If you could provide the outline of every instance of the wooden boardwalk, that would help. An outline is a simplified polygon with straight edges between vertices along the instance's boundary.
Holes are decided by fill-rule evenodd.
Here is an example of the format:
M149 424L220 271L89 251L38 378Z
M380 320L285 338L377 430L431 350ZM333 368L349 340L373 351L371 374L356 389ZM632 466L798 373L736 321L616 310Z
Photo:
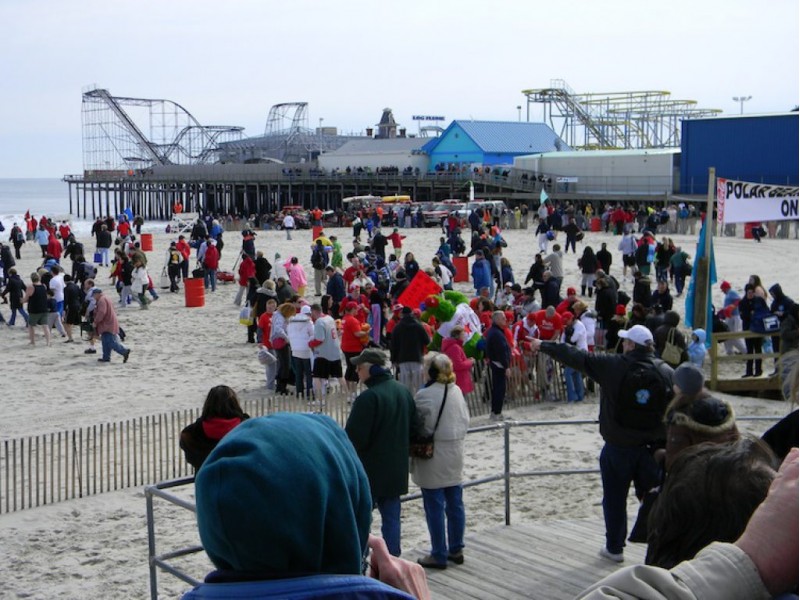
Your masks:
M602 520L560 520L505 526L466 536L465 564L458 566L452 564L444 571L426 570L433 600L491 599L514 600L518 599L557 600L572 598L585 588L617 569L617 565L599 557L598 552L604 543L604 525ZM626 560L621 566L643 563L646 545L629 543L625 550ZM415 560L423 555L421 549L405 553L404 558Z

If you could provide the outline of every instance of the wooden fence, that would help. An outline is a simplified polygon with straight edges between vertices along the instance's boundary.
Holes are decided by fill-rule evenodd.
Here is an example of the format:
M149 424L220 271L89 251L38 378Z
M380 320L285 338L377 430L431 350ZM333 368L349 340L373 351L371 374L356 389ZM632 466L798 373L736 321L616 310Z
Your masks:
M182 410L84 427L72 430L4 440L0 441L0 514L13 512L77 498L193 475L193 469L185 460L178 442L181 430L200 416L199 408ZM513 408L545 401L557 401L566 398L560 366L541 353L537 359L526 358L517 364L509 377L505 408ZM343 426L349 414L350 405L346 393L336 390L327 397L325 407L314 407L290 395L269 395L242 403L244 411L254 417L283 411L304 412L311 410L327 414ZM485 367L479 363L473 370L474 391L465 396L472 417L488 414L490 405L489 394L491 387Z

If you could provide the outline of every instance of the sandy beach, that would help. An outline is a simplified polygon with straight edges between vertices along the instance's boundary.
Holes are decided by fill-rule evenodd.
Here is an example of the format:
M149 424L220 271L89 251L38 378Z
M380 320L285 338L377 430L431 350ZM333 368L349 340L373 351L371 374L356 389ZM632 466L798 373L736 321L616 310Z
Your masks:
M238 322L238 308L232 303L238 285L222 284L215 293L207 293L203 308L184 308L184 294L159 289L160 299L145 312L133 307L118 312L128 336L125 344L133 351L127 365L115 354L110 364L97 363L97 355L84 355L85 343L66 344L56 335L50 348L37 332L37 346L30 347L25 327L0 327L0 346L4 360L4 417L0 430L2 440L201 406L209 387L222 383L235 388L243 400L264 397L263 368L257 363L255 346L246 342L246 331ZM140 487L0 516L0 573L4 597L49 598L148 597L148 580L144 493ZM759 274L766 288L779 282L788 296L799 299L798 240L764 239L761 244L739 238L714 238L719 281L728 280L740 293L750 274ZM512 433L512 469L522 470L596 467L601 441L595 425L516 428ZM602 519L599 476L514 480L511 522L554 517ZM465 491L468 532L502 525L502 484L496 483ZM470 480L502 470L502 435L495 431L468 436L465 476ZM272 261L278 251L283 261L296 254L311 275L310 258L311 231L295 231L291 241L280 231L259 231L255 246ZM198 542L192 513L158 505L158 536L164 550ZM594 419L597 415L597 395L578 406L546 403L508 412L508 416L520 420ZM532 229L504 231L508 246L505 250L519 282L525 278L536 247ZM405 549L427 547L427 534L420 500L403 507L403 545ZM423 268L429 265L441 235L439 229L407 229L404 250L412 250ZM739 415L785 415L791 408L783 402L726 396ZM171 236L164 233L164 224L152 223L143 230L154 234L154 251L149 254L149 270L156 284ZM616 249L619 238L605 233L587 233L584 243L598 249L605 240L614 257L611 273L621 279L621 256ZM29 242L16 268L26 281L41 261L39 248ZM231 270L240 241L238 232L227 232L221 267ZM187 585L162 573L159 588L163 598L178 598ZM564 256L565 278L562 289L580 282L575 255ZM211 566L202 554L184 562L193 576L200 577ZM694 258L696 239L688 236L670 236ZM100 268L97 284L116 298L108 279L109 268ZM759 434L767 427L765 423L743 423L741 430ZM351 231L330 229L350 249ZM715 284L712 299L720 307L723 295ZM81 237L88 253L95 246L88 236ZM475 417L473 425L487 424L487 417ZM457 284L462 291L471 292L471 284ZM683 315L682 297L674 306ZM0 309L7 320L8 305L1 305ZM307 297L313 301L313 280Z

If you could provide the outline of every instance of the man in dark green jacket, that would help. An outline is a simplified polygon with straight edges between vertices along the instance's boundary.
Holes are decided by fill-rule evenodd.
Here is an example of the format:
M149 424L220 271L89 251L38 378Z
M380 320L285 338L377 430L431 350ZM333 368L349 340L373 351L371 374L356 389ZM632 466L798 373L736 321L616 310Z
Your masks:
M390 553L395 556L400 556L400 496L408 492L409 444L410 436L416 425L416 410L413 397L408 389L395 380L390 371L383 367L387 358L381 350L367 349L350 360L356 367L359 380L368 388L355 399L345 429L363 465L369 480L373 501L382 516L382 534Z

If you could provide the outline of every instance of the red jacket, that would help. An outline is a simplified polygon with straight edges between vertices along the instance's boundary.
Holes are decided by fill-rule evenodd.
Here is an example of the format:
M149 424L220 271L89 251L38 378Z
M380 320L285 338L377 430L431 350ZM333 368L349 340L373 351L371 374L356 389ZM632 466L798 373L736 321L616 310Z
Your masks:
M241 262L238 270L239 276L239 286L247 286L249 278L255 277L256 270L254 261L247 255Z
M188 259L191 254L191 248L188 243L184 240L179 240L176 245L176 248L181 254L185 260Z
M209 244L206 250L203 261L204 266L208 269L218 269L219 265L219 252L216 245Z

